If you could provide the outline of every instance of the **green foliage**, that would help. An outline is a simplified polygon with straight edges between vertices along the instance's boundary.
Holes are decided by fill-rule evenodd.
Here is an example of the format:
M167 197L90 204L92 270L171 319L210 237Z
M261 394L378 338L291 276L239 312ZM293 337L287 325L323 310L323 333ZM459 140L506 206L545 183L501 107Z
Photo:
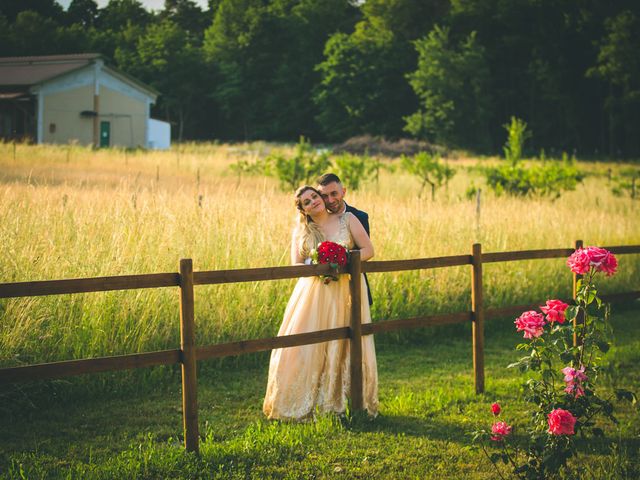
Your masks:
M523 147L526 140L531 137L531 132L527 130L527 124L522 120L512 116L509 124L505 124L504 127L507 131L508 134L507 141L503 149L505 157L514 167L522 158Z
M431 187L431 199L435 200L435 189L448 182L455 174L455 169L442 162L439 155L426 152L421 152L413 156L402 155L401 160L401 164L406 171L418 177L421 182L421 187L418 196L419 198L428 183Z
M291 157L287 157L281 154L272 155L266 160L273 165L273 171L279 180L283 189L292 191L304 184L312 184L315 179L327 171L330 165L328 152L317 152L306 138L300 137L295 154Z
M365 2L351 2L360 4L360 14L348 29L336 29L324 45L324 58L316 66L321 79L314 89L314 100L319 110L317 119L324 135L331 140L340 140L364 134L397 137L402 134L403 118L415 108L415 98L403 75L415 66L415 53L411 42L431 29L434 20L446 13L446 4L440 0L429 2L417 0L372 0Z
M515 348L528 353L518 361L511 364L506 368L518 368L530 376L523 386L524 400L530 404L530 423L523 438L516 440L510 431L497 436L484 430L474 432L474 441L483 443L482 449L502 478L501 468L511 470L514 476L521 479L555 478L561 474L563 479L569 471L568 462L579 455L575 438L579 433L582 439L606 436L604 430L597 425L598 419L606 419L614 424L618 423L610 397L604 394L598 378L605 355L609 350L612 331L609 319L609 306L601 302L593 281L599 267L591 267L577 286L576 305L563 310L562 318L555 323L547 315L545 324L538 333L531 333L531 338ZM563 420L563 429L554 431L549 416L554 411L562 411L565 416L569 415L575 424L568 428ZM633 392L624 390L617 394L619 399L635 402L637 398ZM526 312L523 316L533 314L544 316L535 312ZM493 447L499 452L489 454ZM573 342L574 337L580 340Z
M525 140L531 136L531 132L527 130L527 124L522 120L512 116L510 123L503 125L508 135L504 148L505 157L508 163L497 167L489 167L484 170L487 185L498 195L505 193L512 196L531 196L559 198L564 191L574 190L583 177L576 167L575 160L564 153L561 161L553 160L547 160L543 149L541 153L542 163L531 166L526 166L521 162Z
M638 198L638 188L640 188L640 169L634 168L628 168L620 171L620 175L615 178L615 182L612 191L615 195L620 196L628 195L633 199Z
M498 195L505 193L512 196L530 196L559 198L564 191L575 190L576 186L584 177L575 164L575 161L565 154L563 160L550 160L537 165L527 166L521 163L489 167L484 170L487 185Z
M376 173L374 162L372 157L347 154L343 154L332 159L337 174L340 178L342 182L354 191L359 189L360 183L366 181L368 177Z
M420 100L418 111L405 118L406 123L405 130L415 136L440 144L464 147L471 145L487 147L490 103L487 84L489 77L484 48L477 41L476 33L472 32L458 45L451 44L449 28L436 26L426 37L414 43L419 56L417 70L406 77Z
M137 31L132 35L135 45L130 48L118 48L115 55L121 67L147 82L163 94L159 97L159 106L163 109L168 120L174 120L178 125L177 138L182 141L185 126L196 109L202 104L192 101L203 96L200 87L207 79L205 66L200 50L191 44L187 32L172 20L166 19L159 23L152 24L140 35Z
M534 149L559 150L577 148L587 155L636 156L640 153L639 119L636 114L640 95L639 27L640 9L637 2L593 2L578 6L571 2L498 2L430 0L325 0L319 3L307 0L208 0L208 9L192 0L165 0L163 9L149 12L140 0L111 0L98 3L94 0L73 0L66 11L54 0L0 0L0 56L101 52L107 61L161 90L152 115L178 124L184 138L236 140L263 139L290 141L301 135L321 140L341 141L356 135L381 135L394 140L408 133L452 147L496 153L500 150L501 124L506 112L519 112L536 133ZM155 54L145 61L138 47L149 44L150 27L170 22L179 26L191 51L179 49L176 55ZM160 56L169 63L162 70L151 64ZM163 27L154 33L174 38L171 31ZM206 61L191 62L193 55Z

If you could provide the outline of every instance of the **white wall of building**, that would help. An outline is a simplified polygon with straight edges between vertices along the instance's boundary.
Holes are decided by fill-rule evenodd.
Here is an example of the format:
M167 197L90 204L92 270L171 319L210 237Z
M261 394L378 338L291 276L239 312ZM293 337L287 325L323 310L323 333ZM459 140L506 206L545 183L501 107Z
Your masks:
M171 128L170 123L150 118L149 117L148 126L148 148L155 149L169 149L171 145Z

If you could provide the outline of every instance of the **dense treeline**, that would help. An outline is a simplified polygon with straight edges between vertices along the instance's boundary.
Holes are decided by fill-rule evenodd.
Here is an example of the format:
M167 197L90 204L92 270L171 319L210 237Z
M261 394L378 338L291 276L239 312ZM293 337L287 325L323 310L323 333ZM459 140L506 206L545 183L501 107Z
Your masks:
M186 139L265 140L296 140L301 134L315 141L340 141L355 135L370 134L394 138L411 136L444 145L484 152L497 152L504 141L504 125L513 115L526 120L533 135L529 143L530 152L577 151L580 156L634 157L640 154L640 14L638 0L365 0L210 0L205 11L191 0L165 0L164 10L149 13L138 0L112 0L102 9L92 0L73 0L66 11L53 0L0 0L0 56L100 52L115 66L143 80L162 92L154 115L173 122L175 136Z

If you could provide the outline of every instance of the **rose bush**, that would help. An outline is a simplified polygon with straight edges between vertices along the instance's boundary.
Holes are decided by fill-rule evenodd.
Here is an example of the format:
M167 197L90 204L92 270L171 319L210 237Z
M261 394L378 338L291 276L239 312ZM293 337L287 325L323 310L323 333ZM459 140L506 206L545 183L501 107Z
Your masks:
M547 301L538 311L526 311L515 320L516 329L527 341L518 345L517 350L527 351L527 355L509 366L530 374L524 386L524 399L533 406L531 413L531 425L518 437L516 428L503 421L494 421L490 431L482 429L474 432L474 441L478 442L503 479L501 468L509 468L516 477L526 479L554 478L567 469L569 460L577 455L574 438L578 432L582 437L603 436L604 432L597 422L604 418L616 423L611 395L605 398L596 386L604 354L610 349L609 306L603 303L598 296L594 281L599 272L610 276L616 273L618 262L612 253L600 247L579 248L568 258L567 263L572 272L585 276L577 282L575 304L571 306L557 299ZM618 399L637 400L632 392L618 389L614 391ZM491 407L491 411L497 418L503 409L495 402Z

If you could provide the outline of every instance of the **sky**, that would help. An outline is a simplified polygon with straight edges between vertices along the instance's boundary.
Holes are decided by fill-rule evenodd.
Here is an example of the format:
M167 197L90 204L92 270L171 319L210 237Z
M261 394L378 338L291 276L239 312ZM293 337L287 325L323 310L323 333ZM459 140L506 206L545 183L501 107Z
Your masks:
M164 0L141 0L140 3L142 3L147 10L162 10L164 6ZM207 9L207 0L194 0L196 4L197 4L203 9ZM63 8L67 9L72 0L57 0L57 3L61 4ZM109 0L95 0L99 8L102 8L108 4Z

